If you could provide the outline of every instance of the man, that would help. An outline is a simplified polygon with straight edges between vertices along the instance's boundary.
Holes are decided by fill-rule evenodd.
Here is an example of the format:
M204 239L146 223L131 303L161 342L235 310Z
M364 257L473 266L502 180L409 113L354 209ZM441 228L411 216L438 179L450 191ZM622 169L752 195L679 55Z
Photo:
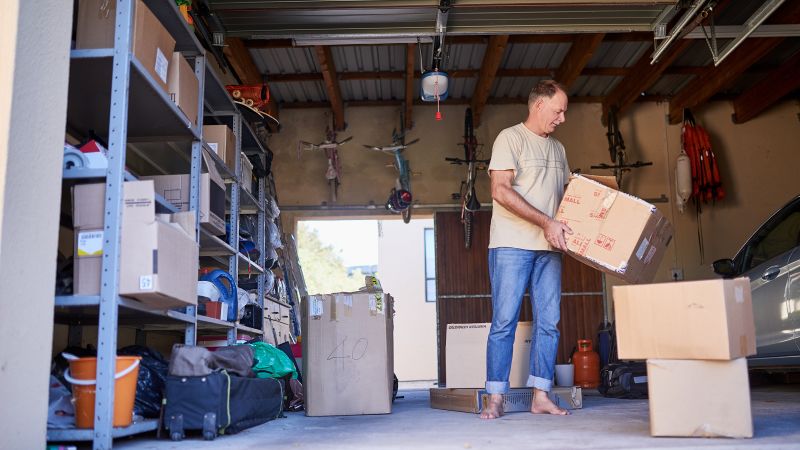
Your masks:
M553 219L562 198L570 174L563 145L550 135L565 119L568 101L564 88L555 81L545 80L538 83L531 91L528 101L528 116L524 122L501 131L494 143L489 168L493 206L488 257L492 295L493 317L487 348L487 376L486 389L491 399L481 414L483 419L493 419L502 416L503 395L508 392L513 343L524 292L529 289L534 320L530 354L530 370L527 385L533 388L532 413L541 414L568 415L567 411L555 405L548 397L552 384L559 334L557 327L560 316L561 274L561 251L566 250L565 233L573 234L569 227Z

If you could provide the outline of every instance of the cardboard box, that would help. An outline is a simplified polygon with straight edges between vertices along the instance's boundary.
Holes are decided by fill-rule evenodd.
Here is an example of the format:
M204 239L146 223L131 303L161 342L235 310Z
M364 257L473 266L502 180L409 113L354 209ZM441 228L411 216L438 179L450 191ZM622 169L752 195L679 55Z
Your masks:
M682 359L729 360L756 354L755 330L749 278L724 279L629 286L613 286L613 293L619 359L646 359L651 358Z
M569 253L580 261L631 283L651 282L672 237L672 226L656 207L631 195L618 191L613 177L575 176L570 180L555 218L571 227L573 234L566 236Z
M236 151L235 140L232 129L225 125L203 125L203 139L209 146L222 160L233 173L235 170L235 165Z
M446 388L484 388L486 380L486 357L487 341L491 325L490 323L475 323L471 324L448 324L447 329L446 352ZM518 322L513 349L511 369L509 380L510 388L521 388L526 386L530 371L529 364L532 327L531 322Z
M199 213L200 225L214 235L222 235L226 234L225 223L226 199L226 186L224 180L219 174L214 165L203 152L203 158L207 171L201 174L200 183ZM153 180L155 191L183 213L189 211L190 189L191 174L180 174L176 175L141 176L140 180Z
M753 437L753 423L751 413L750 394L746 357L729 361L675 360L652 359L647 361L650 420L651 436L723 437L748 438Z
M168 92L167 82L168 78L169 63L175 48L175 40L142 0L136 0L133 26L132 47L132 52L134 56L164 90ZM78 6L78 13L76 31L76 49L114 48L114 37L116 13L116 2L101 0L80 0Z
M156 216L153 185L153 181L138 181L124 183L124 192L120 246L120 273L119 294L135 298L143 303L162 308L195 305L197 301L198 246L194 239L194 217L190 212ZM105 184L84 184L73 187L73 219L76 238L75 295L98 295L100 291Z
M192 67L180 52L173 52L169 66L167 82L168 88L168 92L171 98L185 115L193 127L197 125L198 109L199 82Z
M242 185L246 191L252 194L253 178L253 165L245 154L241 154L241 162L242 172L241 181Z
M430 393L430 408L473 413L480 413L484 405L488 402L489 394L483 389L469 389L431 388ZM553 387L549 395L550 399L559 407L570 410L582 409L582 387L574 386L572 387ZM530 411L532 402L532 387L523 389L512 389L504 397L503 408L505 413L514 412L523 412Z
M391 413L392 404L393 364L393 303L390 295L379 291L344 293L307 297L303 303L303 367L306 416L316 416L375 414Z

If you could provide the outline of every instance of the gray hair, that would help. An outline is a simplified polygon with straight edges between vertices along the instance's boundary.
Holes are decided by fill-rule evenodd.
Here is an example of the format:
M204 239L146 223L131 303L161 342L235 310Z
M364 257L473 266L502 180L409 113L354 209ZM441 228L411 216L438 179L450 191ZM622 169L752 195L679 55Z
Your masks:
M531 89L528 100L528 106L532 105L541 98L551 98L559 91L566 92L564 86L554 80L541 80Z

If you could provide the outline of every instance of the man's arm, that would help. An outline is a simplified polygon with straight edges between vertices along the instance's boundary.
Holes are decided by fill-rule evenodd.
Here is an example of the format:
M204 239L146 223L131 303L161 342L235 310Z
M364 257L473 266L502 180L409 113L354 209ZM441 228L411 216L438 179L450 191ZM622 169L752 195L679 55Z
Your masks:
M517 192L512 188L512 182L514 175L513 170L490 170L491 188L492 198L505 208L521 218L538 226L543 229L547 240L553 247L563 251L567 250L564 233L572 234L572 230L568 226L549 217L530 204Z

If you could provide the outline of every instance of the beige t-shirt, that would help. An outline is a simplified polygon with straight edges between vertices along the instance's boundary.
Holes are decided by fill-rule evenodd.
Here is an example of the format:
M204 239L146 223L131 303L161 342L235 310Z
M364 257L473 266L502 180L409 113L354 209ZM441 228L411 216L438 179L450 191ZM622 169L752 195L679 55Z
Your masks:
M514 170L512 188L522 196L529 204L550 217L554 216L564 194L564 187L568 182L570 173L564 148L562 144L552 137L543 138L529 130L522 122L501 131L494 143L490 163L488 170ZM521 218L494 201L493 203L489 248L506 247L533 250L554 250L547 241L541 228Z

